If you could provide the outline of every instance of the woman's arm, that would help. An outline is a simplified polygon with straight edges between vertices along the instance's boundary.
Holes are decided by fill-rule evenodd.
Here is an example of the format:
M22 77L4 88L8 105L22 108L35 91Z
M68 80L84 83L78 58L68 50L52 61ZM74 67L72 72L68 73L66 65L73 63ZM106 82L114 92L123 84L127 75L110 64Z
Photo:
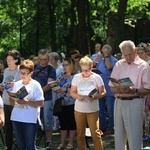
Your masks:
M77 93L77 87L72 85L70 90L70 94L72 97L81 101L85 99L85 97L78 94Z
M18 100L17 103L20 104L28 105L35 108L40 107L42 107L44 103L44 100L37 101L27 100L29 99L24 99L22 100Z
M4 109L2 108L0 108L0 130L4 125L5 121L4 117L5 119L4 114Z

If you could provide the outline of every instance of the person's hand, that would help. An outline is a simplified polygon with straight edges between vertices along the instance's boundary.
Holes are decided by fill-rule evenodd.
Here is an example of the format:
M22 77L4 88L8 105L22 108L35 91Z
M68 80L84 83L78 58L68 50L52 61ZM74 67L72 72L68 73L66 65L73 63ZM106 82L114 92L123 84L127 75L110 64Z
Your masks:
M78 95L78 100L80 101L82 101L86 98L84 96Z
M0 118L0 130L2 128L4 124L2 118L1 120L1 115Z
M11 88L13 87L15 82L5 82L5 85Z
M87 96L86 99L92 102L93 101L96 99L90 96Z
M14 106L15 104L15 100L14 99L10 97L9 100L11 105Z
M129 87L124 86L120 86L120 90L122 94L123 93L126 94L131 93L131 88Z
M23 104L21 105L27 104L28 100L29 99L18 99L17 102L19 104Z
M102 50L104 57L106 57L110 55L109 52L110 51L106 48L102 49Z

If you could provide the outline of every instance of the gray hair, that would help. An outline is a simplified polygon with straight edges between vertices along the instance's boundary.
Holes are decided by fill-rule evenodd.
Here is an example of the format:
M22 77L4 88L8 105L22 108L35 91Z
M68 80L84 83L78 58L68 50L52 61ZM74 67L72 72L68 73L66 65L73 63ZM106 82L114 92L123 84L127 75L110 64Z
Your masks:
M50 52L50 50L48 49L40 49L38 53L39 56L39 54L44 55Z
M55 60L59 60L59 54L56 52L51 52L50 54L49 52L49 57L53 57Z
M134 42L133 42L130 40L126 40L122 42L121 42L119 46L119 47L121 51L121 53L123 49L126 48L130 48L135 51L135 46Z

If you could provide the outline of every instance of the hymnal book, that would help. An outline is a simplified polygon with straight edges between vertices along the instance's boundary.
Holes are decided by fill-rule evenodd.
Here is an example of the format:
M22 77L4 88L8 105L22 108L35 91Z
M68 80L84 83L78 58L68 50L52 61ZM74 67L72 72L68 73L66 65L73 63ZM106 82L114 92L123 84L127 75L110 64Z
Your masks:
M116 86L120 86L127 87L134 86L134 85L130 78L128 77L126 78L118 79L118 80L114 78L109 78L113 85Z
M58 81L52 81L48 82L48 85L55 91L59 89L64 86L67 82L67 79L63 79L65 78L62 79Z
M8 95L13 98L18 100L19 99L24 99L28 94L27 90L26 90L25 86L24 86L20 88L16 93L12 91L7 91Z
M98 93L98 91L95 87L88 95L90 97L91 97Z
M55 81L51 81L47 83L49 84L48 85L55 91L59 89L60 89L59 82Z

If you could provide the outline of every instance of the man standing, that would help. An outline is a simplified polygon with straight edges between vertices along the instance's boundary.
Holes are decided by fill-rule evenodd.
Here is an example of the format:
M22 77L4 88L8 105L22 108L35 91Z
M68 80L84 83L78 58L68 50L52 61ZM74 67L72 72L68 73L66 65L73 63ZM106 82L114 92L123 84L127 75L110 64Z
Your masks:
M115 99L113 91L112 93L108 84L110 75L111 75L112 70L114 66L117 61L117 59L111 55L112 51L112 50L111 46L106 44L106 45L103 46L101 52L103 57L100 59L97 65L97 69L99 69L100 73L101 76L104 82L106 90L106 96L100 99L99 100L99 105L100 111L99 115L100 119L100 129L107 134L112 134L114 131L114 103ZM108 117L108 124L107 121L107 115Z
M115 150L125 150L125 146L128 139L129 149L132 150L141 150L142 148L142 144L143 122L143 114L144 102L144 98L143 96L150 94L150 68L148 64L137 56L137 48L136 50L135 45L132 41L128 40L129 41L123 41L119 46L123 55L124 55L124 59L118 61L115 66L112 72L111 77L116 79L120 79L128 77L130 78L134 85L133 87L114 86L110 81L109 84L111 86L111 90L115 93L116 96L114 113L115 135Z
M46 150L50 150L54 148L51 142L52 133L53 129L53 105L52 96L52 92L49 85L48 84L49 81L56 80L56 71L53 67L49 65L49 50L47 49L40 49L38 53L39 63L36 67L32 76L32 78L33 78L38 81L41 85L43 89L44 95L44 103L43 112L44 128L45 132L46 144L47 145Z

